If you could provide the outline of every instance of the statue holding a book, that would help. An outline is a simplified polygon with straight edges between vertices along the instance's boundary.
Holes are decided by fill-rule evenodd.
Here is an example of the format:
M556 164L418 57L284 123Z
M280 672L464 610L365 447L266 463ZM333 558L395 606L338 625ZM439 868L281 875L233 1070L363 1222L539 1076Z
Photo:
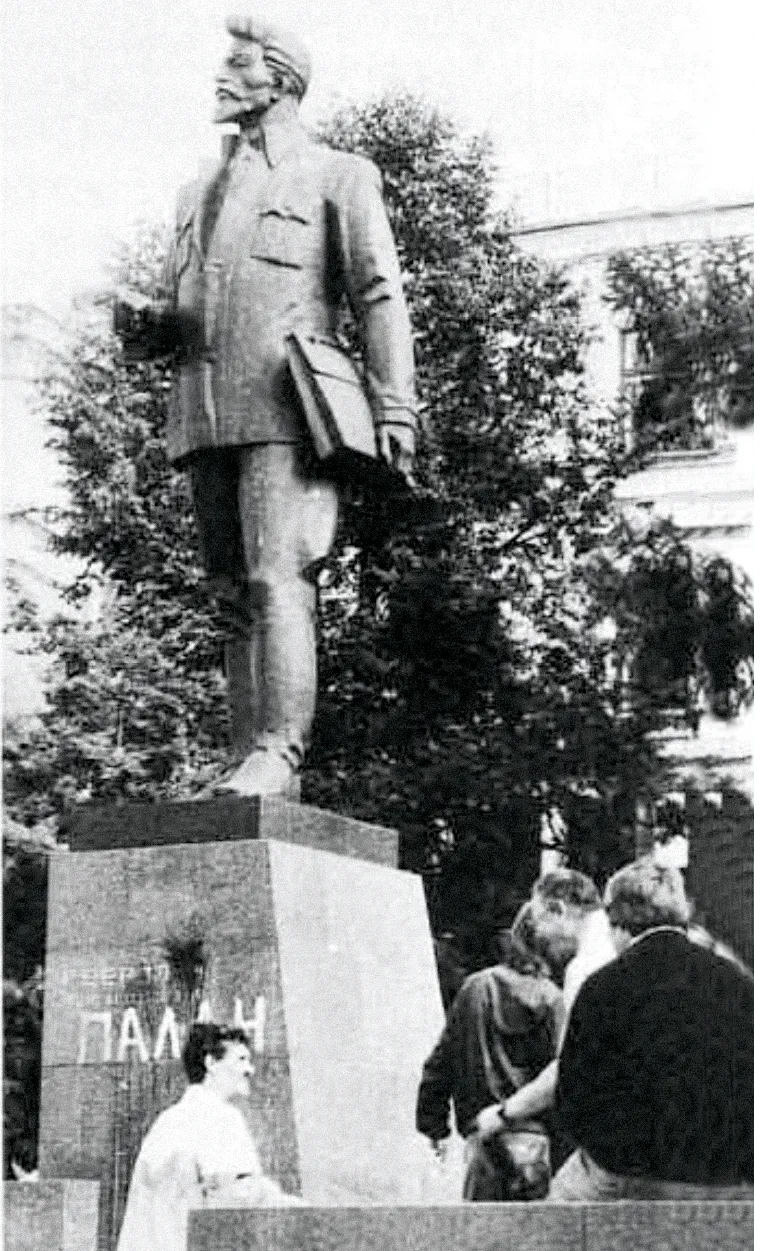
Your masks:
M216 123L237 123L238 133L225 137L221 161L180 193L160 306L126 298L115 305L115 327L129 356L172 355L175 367L168 423L168 455L189 474L204 565L227 619L226 668L231 718L231 762L213 793L297 795L298 775L310 735L316 700L316 571L333 544L338 514L338 479L354 474L381 489L409 478L414 452L416 423L412 342L396 250L382 199L380 173L369 160L315 144L299 122L298 107L308 84L311 64L299 39L257 18L233 17L226 23L232 42L216 81ZM339 346L336 335L343 300L348 300L363 342L363 372Z

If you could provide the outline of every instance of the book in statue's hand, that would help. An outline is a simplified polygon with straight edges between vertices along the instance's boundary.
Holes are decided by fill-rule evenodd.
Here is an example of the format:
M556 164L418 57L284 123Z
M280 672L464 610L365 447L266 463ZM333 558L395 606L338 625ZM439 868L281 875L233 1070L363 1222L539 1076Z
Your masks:
M360 370L349 354L333 343L291 332L285 341L288 364L304 413L314 449L326 472L337 481L379 490L386 494L402 496L416 493L414 484L398 469L388 463L379 453L372 410Z

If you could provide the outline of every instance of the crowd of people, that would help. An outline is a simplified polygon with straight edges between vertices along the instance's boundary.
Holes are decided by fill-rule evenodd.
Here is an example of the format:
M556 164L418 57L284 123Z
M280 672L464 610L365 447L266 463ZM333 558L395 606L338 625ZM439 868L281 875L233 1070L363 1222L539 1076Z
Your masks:
M566 868L541 876L503 943L501 963L467 976L452 1002L441 1038L424 1066L417 1104L417 1127L439 1156L445 1154L452 1103L457 1130L466 1140L465 1199L478 1201L745 1198L751 1194L753 1170L753 978L730 950L690 923L691 911L680 871L645 856L612 875L602 897L588 876Z
M466 977L453 998L441 1038L424 1065L416 1109L417 1128L444 1157L454 1109L455 1126L467 1142L463 1199L476 1201L749 1198L752 1184L753 979L750 971L725 947L692 923L681 873L645 857L613 874L601 898L594 883L581 872L563 868L541 876L508 931L500 935L500 962ZM248 1038L242 1030L208 1023L191 1027L183 1057L189 1085L180 1101L159 1115L144 1140L134 1168L117 1251L180 1251L185 1245L189 1209L209 1202L267 1206L301 1203L264 1175L250 1131L234 1100L247 1097L253 1068Z

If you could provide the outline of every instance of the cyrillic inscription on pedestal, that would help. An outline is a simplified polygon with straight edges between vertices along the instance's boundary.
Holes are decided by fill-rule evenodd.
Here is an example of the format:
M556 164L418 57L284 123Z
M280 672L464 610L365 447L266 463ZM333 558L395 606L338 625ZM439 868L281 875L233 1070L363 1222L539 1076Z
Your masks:
M91 1177L102 1182L100 1249L114 1247L135 1155L151 1122L185 1087L179 1056L192 1019L236 1021L250 1033L255 1070L247 1114L265 1171L289 1190L321 1202L411 1201L426 1197L430 1151L414 1131L414 1104L421 1067L441 1028L443 1016L420 878L352 855L335 855L285 841L237 840L54 855L51 862L40 1154L44 1177ZM457 1196L458 1178L441 1184L452 1199Z

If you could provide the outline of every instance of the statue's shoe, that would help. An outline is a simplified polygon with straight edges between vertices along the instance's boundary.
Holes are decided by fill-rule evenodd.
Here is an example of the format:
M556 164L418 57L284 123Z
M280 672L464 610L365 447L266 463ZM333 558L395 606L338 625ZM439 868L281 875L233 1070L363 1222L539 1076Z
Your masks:
M300 797L300 777L288 759L275 747L255 748L244 761L225 775L198 797L205 798L235 795L243 797L262 795L277 795L297 801Z

